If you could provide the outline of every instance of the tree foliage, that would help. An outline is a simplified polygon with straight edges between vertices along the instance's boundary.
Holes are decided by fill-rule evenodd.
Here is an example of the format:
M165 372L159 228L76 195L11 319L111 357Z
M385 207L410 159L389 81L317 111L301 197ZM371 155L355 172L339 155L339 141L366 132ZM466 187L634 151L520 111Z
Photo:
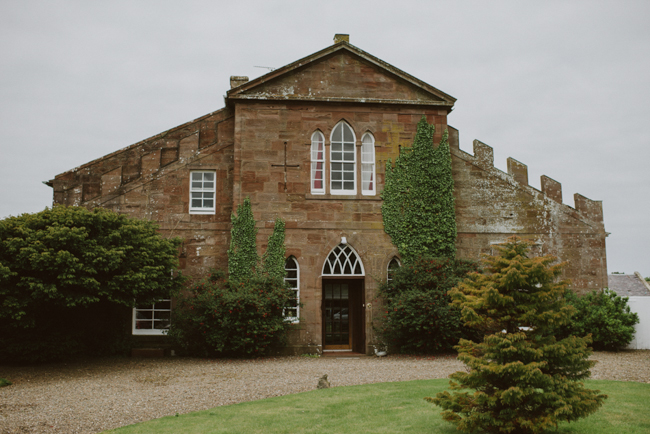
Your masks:
M242 204L238 206L236 214L232 214L231 219L232 225L230 247L228 251L228 266L229 278L233 280L242 280L251 277L255 272L259 259L256 246L256 238L257 232L251 206L250 198L246 197Z
M380 286L380 294L384 302L385 318L379 331L383 341L396 351L403 353L438 353L452 350L462 336L476 338L475 333L463 326L460 320L460 309L451 304L449 291L470 273L478 270L478 264L474 261L444 258L420 258L394 270L392 279Z
M171 271L177 267L177 248L180 241L161 238L152 222L137 220L103 209L89 211L84 208L57 206L38 213L6 218L0 222L0 348L0 361L43 361L83 352L88 348L84 341L101 340L101 336L124 328L116 325L112 330L100 331L112 326L111 318L122 317L136 303L147 303L168 297L182 286L181 276L172 277Z
M572 293L567 297L567 301L577 310L571 322L560 328L558 334L562 336L584 336L591 335L592 347L596 350L615 351L626 347L634 338L635 330L634 325L639 323L638 313L631 312L627 297L620 297L613 291L607 289L599 292L594 291L580 297Z
M244 280L224 280L217 272L209 278L192 286L187 294L181 298L174 312L169 335L175 348L183 355L203 357L256 357L266 355L273 349L286 344L286 333L291 324L283 319L283 311L295 294L280 280L256 275Z
M467 325L489 332L480 344L462 339L458 347L459 357L469 368L469 372L457 372L451 375L450 383L453 394L446 391L426 399L444 408L443 418L455 424L459 430L469 432L479 428L491 433L539 433L557 426L558 421L573 421L595 412L607 397L587 388L579 381L589 377L594 362L588 360L591 351L588 347L589 338L572 336L559 340L553 335L556 328L567 323L573 313L573 308L566 303L565 298L569 290L567 281L555 282L564 264L555 264L556 258L552 256L531 258L527 256L529 244L513 238L499 247L499 255L484 257L484 274L472 274L452 292L453 303L462 308L462 319ZM475 389L476 393L459 392L463 389Z
M182 354L205 357L255 357L268 354L270 350L284 344L286 340L286 333L291 324L283 316L284 309L296 303L294 291L290 289L285 281L285 222L281 219L276 219L273 231L268 240L267 248L260 265L256 247L256 231L250 200L248 196L232 217L231 246L228 252L228 278L220 272L213 272L209 278L192 286L187 293L182 294L173 315L169 335L176 349Z
M402 148L393 168L391 161L387 161L385 186L382 195L382 213L385 230L398 250L403 260L408 262L422 256L454 258L455 254L456 227L453 191L454 187L451 169L451 159L446 130L438 147L433 147L434 126L428 124L424 115L417 126L417 133L411 148Z

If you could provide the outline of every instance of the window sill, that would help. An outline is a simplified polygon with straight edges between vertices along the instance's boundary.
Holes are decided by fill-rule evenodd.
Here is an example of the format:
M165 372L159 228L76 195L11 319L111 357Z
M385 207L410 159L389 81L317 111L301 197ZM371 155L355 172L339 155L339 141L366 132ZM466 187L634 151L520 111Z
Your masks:
M136 330L132 330L132 335L148 335L159 336L166 335L167 329L138 329Z
M359 200L380 201L383 199L378 195L373 195L375 196L358 194L352 195L343 195L321 194L312 194L308 193L304 195L306 200Z

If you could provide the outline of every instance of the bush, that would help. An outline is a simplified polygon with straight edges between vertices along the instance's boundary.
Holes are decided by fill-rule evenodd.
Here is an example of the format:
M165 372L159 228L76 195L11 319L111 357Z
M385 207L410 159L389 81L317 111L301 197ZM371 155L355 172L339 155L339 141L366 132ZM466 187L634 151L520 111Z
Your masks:
M171 327L168 333L173 344L180 354L201 357L256 357L268 354L270 350L286 344L286 332L291 324L283 319L283 310L295 297L294 292L287 288L283 280L254 276L247 280L228 281L223 279L222 274L213 274L210 278L192 286L188 294L181 297L172 317Z
M462 340L458 347L460 360L469 367L469 371L460 371L451 375L450 385L453 393L445 391L426 399L443 408L443 418L452 423L461 431L472 432L478 429L493 433L509 433L526 434L541 433L557 427L559 421L573 421L595 412L607 397L596 390L586 389L581 381L591 376L589 369L596 363L588 360L591 351L588 347L589 339L572 336L559 340L555 336L556 327L569 322L574 309L566 303L565 298L569 292L567 281L556 282L564 264L556 264L557 258L550 256L528 258L529 244L511 237L508 242L499 246L499 255L484 257L484 274L473 273L452 292L454 305L462 308L462 319L469 326L495 331L478 343ZM459 391L463 389L475 389L473 393Z
M3 378L0 378L0 387L4 387L12 385L12 382Z
M625 347L633 340L635 331L634 325L639 323L639 316L630 310L627 297L620 297L613 291L606 289L602 291L594 291L583 296L579 297L572 293L566 299L576 310L571 323L561 329L560 334L564 336L572 335L581 336L591 334L593 350L615 351Z
M383 326L378 330L384 341L391 347L401 353L433 353L451 351L461 337L476 338L477 333L461 325L459 309L451 305L448 292L469 273L478 270L478 265L473 261L442 258L421 258L394 271L392 280L381 285L380 293L384 301L385 315Z
M137 220L103 209L89 211L84 208L56 206L38 213L6 218L0 221L0 349L0 363L28 363L58 360L78 355L114 354L125 350L128 345L128 326L131 309L135 303L147 303L166 298L179 289L182 281L181 276L171 277L169 272L177 266L177 241L162 238L156 231L156 226L150 222Z

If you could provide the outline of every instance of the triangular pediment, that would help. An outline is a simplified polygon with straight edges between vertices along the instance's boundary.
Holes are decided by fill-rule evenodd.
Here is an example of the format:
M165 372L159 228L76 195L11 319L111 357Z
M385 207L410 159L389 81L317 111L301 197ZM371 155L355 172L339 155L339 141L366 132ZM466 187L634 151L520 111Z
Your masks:
M227 100L287 100L399 104L433 105L451 108L455 102L454 98L441 91L345 42L341 42L326 49L230 90L227 95Z

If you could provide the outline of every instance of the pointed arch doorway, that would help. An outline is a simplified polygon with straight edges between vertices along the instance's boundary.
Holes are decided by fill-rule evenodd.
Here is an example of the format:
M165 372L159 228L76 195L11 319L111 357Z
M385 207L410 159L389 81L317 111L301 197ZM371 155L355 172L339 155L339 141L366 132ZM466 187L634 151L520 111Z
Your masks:
M322 334L323 350L351 351L365 353L365 273L363 264L355 250L347 244L340 244L329 253L324 263L322 275Z

